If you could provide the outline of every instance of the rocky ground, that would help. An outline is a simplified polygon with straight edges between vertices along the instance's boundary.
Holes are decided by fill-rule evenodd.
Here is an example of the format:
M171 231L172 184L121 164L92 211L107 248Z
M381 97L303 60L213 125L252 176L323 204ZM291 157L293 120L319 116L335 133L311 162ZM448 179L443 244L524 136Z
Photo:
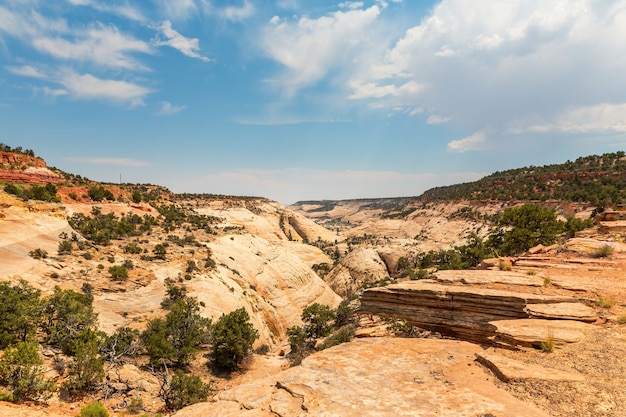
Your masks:
M394 216L394 206L363 206L363 202L336 206L326 213L317 206L295 208L297 213L268 200L221 198L177 201L199 213L220 218L215 235L193 232L201 247L169 245L167 261L147 261L124 253L122 247L133 239L98 248L88 247L69 256L56 256L61 234L73 232L66 220L71 213L89 213L94 205L87 201L72 201L64 196L62 204L22 202L0 191L0 280L25 280L48 295L56 285L79 291L84 281L92 284L101 328L108 332L125 325L142 328L148 319L163 314L160 308L166 278L182 278L188 261L200 261L210 254L217 267L195 271L186 283L190 293L204 303L202 314L214 318L240 307L247 309L261 337L257 343L270 345L269 355L254 355L243 371L224 378L210 374L202 357L191 368L214 386L212 400L180 410L176 416L328 416L373 415L448 416L587 416L626 415L626 392L624 386L626 343L626 253L621 235L589 232L560 246L537 249L527 256L508 260L503 268L498 260L484 263L484 271L442 271L426 282L407 281L381 289L368 290L362 300L380 304L380 295L414 294L382 311L362 306L358 340L313 354L294 368L281 353L287 351L285 329L300 322L301 308L314 302L336 306L342 298L357 293L362 284L389 280L399 257L463 243L467 232L486 233L485 217L503 208L499 205L478 207L467 202L417 205L404 217ZM55 398L47 404L16 405L0 402L0 416L76 416L84 403L66 403ZM146 392L147 411L155 413L163 403L156 397L159 381L131 364L109 374ZM417 332L418 338L401 338L383 317L417 322L418 310L421 316L440 320L431 332ZM126 283L116 285L98 265L118 264L128 258L136 265ZM158 215L149 205L115 202L98 204L104 212ZM140 238L147 249L167 239L167 235L185 236L185 229L168 232L158 229ZM452 298L463 298L470 300L456 317L440 309ZM475 343L445 337L445 327L467 329L456 336L482 335ZM124 415L123 396L106 400L114 415ZM609 242L615 251L607 258L593 258L596 248ZM551 352L541 351L539 344L551 334L557 347ZM51 256L38 261L27 254L36 247L46 250ZM335 245L343 258L334 268L331 256ZM485 311L496 307L505 311L497 317L488 319ZM565 319L569 324L536 328L546 318L553 325ZM324 275L311 267L327 264L331 269ZM418 303L420 299L436 300L436 315L428 303ZM584 216L586 208L568 208ZM81 256L87 250L92 259Z

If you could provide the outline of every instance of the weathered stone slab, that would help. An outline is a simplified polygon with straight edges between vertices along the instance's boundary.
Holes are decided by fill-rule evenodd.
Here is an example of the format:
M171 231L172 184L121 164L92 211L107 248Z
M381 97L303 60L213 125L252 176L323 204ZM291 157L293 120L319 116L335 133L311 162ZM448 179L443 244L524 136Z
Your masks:
M554 319L573 320L591 323L596 321L598 318L594 309L583 304L579 303L553 303L551 304L528 304L525 310L533 317L549 319Z
M504 382L534 379L556 381L584 381L584 376L578 373L568 372L554 369L550 369L534 364L528 364L505 357L488 350L476 354L476 360L494 372L497 377Z
M178 411L175 417L200 417L209 416L236 417L317 416L366 417L370 416L457 417L495 416L502 417L547 417L546 413L521 401L505 390L497 388L475 361L475 356L482 348L471 343L449 340L386 338L360 339L318 352L304 359L302 365L290 368L261 380L241 385L218 395L214 402L197 404Z
M562 345L568 343L575 343L581 341L584 337L585 331L591 329L592 325L576 321L565 320L523 319L509 320L493 321L489 323L495 327L495 339L509 344L531 347L540 347L541 343L551 338L556 345Z
M494 344L495 327L490 322L501 320L521 319L531 317L526 310L528 304L541 304L575 302L575 298L560 296L553 296L496 290L459 285L445 285L427 280L400 283L381 288L366 289L361 298L360 312L403 319L412 325L450 336L479 343Z
M533 276L517 272L486 270L443 270L434 274L436 280L439 282L455 284L478 285L491 284L500 284L524 286L539 287L544 286L543 279L537 276Z

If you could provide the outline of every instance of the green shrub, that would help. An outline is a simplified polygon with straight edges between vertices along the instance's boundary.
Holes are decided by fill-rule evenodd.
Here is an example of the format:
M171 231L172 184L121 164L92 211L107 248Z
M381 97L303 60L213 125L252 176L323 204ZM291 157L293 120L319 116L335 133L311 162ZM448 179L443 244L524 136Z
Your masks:
M355 325L347 325L340 328L332 334L326 338L323 343L319 346L319 350L323 350L340 344L349 342L354 336L355 329Z
M39 347L37 343L29 342L20 342L13 348L9 348L5 350L4 355L0 361L0 383L10 388L13 401L18 402L24 400L32 400L45 399L49 398L56 389L52 380L43 378L45 370L43 363L38 351Z
M206 401L211 385L203 383L201 379L195 375L186 375L182 370L176 370L166 391L163 398L168 408L174 410L178 410L182 408L199 402Z
M594 251L593 256L593 257L598 258L603 258L611 256L614 252L614 247L608 244L603 244Z
M245 309L241 308L226 315L222 315L213 328L213 350L212 354L215 365L219 368L229 371L233 371L237 369L243 360L249 353L255 340L258 338L258 333L249 321L249 316Z
M105 407L99 402L94 402L84 407L81 411L80 417L109 417L109 414Z
M127 280L128 278L128 269L123 265L114 265L109 268L108 271L111 276L112 281L122 282Z
M71 241L65 240L61 240L63 241L59 242L58 249L58 255L67 255L72 253L73 247Z
M30 256L35 259L40 259L47 258L48 254L47 251L44 250L40 248L37 248L29 252L29 256Z

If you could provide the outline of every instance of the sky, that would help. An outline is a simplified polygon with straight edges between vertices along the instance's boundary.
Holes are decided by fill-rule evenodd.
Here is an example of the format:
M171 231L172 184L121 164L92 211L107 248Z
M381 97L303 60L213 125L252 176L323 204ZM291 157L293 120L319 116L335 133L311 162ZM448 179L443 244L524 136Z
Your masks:
M626 0L385 0L369 1L285 0L0 0L0 142L33 150L51 166L98 181L162 184L175 192L262 196L287 204L305 200L417 196L431 187L471 181L499 170L558 163L584 156L626 149Z

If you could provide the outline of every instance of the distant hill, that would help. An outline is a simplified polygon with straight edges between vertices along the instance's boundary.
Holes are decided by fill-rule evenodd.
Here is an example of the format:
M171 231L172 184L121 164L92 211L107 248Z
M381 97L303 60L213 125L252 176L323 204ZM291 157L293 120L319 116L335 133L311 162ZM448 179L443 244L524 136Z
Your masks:
M497 200L501 201L520 200L538 200L543 201L551 199L573 202L586 202L598 206L614 205L626 203L626 154L622 151L612 153L588 156L560 164L547 165L540 167L533 166L496 172L477 181L430 189L418 198L426 201L441 200Z

